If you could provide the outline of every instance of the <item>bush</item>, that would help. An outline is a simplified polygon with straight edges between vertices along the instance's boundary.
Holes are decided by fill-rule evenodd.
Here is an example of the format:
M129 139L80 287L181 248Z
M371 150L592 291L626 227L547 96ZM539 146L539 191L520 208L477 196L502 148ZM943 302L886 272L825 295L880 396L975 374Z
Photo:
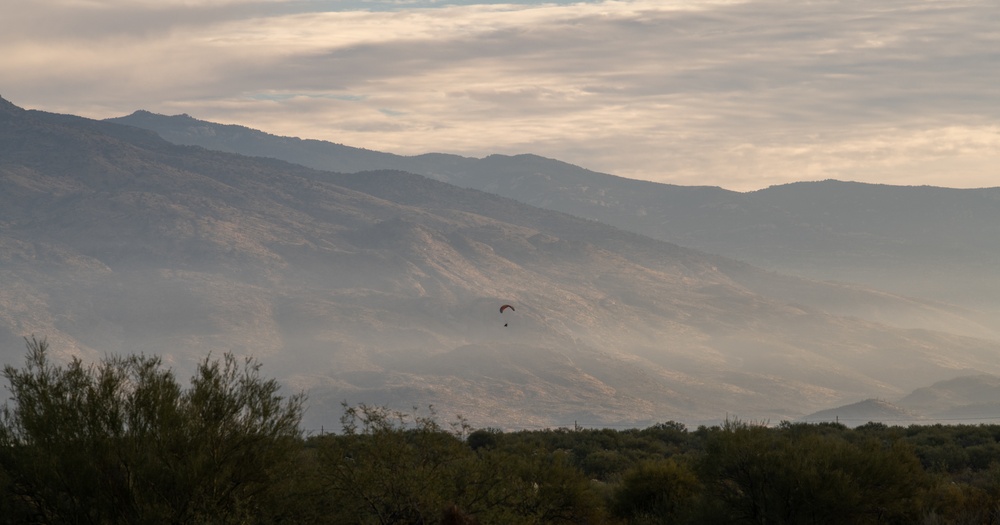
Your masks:
M697 498L701 491L700 483L695 473L689 468L671 459L645 462L625 473L621 484L614 494L612 508L615 515L626 519L631 523L684 523L692 516Z
M260 378L258 364L249 358L241 364L229 353L221 361L203 360L189 388L184 390L157 357L108 357L99 364L86 367L77 357L64 367L50 362L46 341L27 339L28 355L23 370L7 365L2 373L8 381L13 403L0 410L0 464L7 478L5 499L16 515L47 523L125 523L154 522L251 523L260 521L277 507L268 492L291 473L291 466L300 447L300 424L303 396L279 397L277 381Z

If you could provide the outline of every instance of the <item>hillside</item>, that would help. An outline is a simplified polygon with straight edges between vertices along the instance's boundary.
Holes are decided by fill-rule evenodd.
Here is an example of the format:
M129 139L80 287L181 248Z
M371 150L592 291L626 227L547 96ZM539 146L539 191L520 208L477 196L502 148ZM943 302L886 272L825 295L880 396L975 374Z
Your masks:
M742 260L767 269L814 279L857 283L902 295L955 304L979 313L980 321L990 326L1000 310L1000 278L995 271L1000 261L1000 188L962 190L928 187L906 187L831 181L794 183L743 194L714 187L689 187L630 180L531 155L507 156L495 155L480 159L434 154L406 157L317 141L275 136L238 126L224 126L184 116L169 117L143 112L113 120L156 131L169 141L252 155L275 157L317 168L344 171L391 169L409 171L465 187L479 189L538 206L596 220L654 238ZM921 319L897 318L897 322L914 327L923 326Z
M309 428L334 426L341 401L383 403L402 409L433 404L444 417L462 413L472 424L518 426L715 420L727 413L779 421L859 397L890 397L965 372L1000 373L998 342L930 329L903 329L872 317L846 316L823 305L837 302L844 311L895 310L981 329L960 310L870 290L781 276L741 263L487 193L392 170L343 174L169 143L150 132L116 124L22 109L5 102L0 108L0 339L3 362L20 361L25 334L47 337L55 350L92 359L108 353L159 354L184 377L207 353L253 354L293 389L305 389L310 397ZM516 304L516 312L499 313L502 303Z

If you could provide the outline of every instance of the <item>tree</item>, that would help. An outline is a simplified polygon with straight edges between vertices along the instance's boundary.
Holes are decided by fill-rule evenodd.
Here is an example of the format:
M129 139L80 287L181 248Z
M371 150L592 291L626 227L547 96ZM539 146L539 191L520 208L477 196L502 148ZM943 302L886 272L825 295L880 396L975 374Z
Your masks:
M205 358L187 390L182 388L157 357L107 357L98 364L86 366L76 357L63 367L49 360L47 341L30 338L27 342L28 352L24 369L7 365L2 373L9 383L12 400L0 412L0 464L7 476L7 501L16 505L14 511L41 523L136 523L151 522L254 523L277 507L270 506L268 492L292 472L290 466L301 447L299 426L304 402L303 396L281 397L277 381L262 379L258 362L226 354L221 362Z
M590 487L590 482L572 463L566 452L551 453L534 448L511 450L504 446L496 431L468 434L477 436L471 445L462 438L469 429L461 425L450 431L444 429L430 416L413 416L383 407L363 405L351 407L345 405L342 434L321 436L311 440L317 450L317 469L329 501L335 502L337 508L327 519L332 523L410 524L443 522L492 524L595 523L602 517L599 498Z
M621 484L615 491L612 504L614 514L633 523L684 523L692 516L696 500L701 491L700 483L695 473L688 467L671 459L648 461L642 463L625 473Z
M831 432L823 427L789 426L776 429L738 422L728 422L709 436L706 453L701 460L701 475L728 514L724 522L773 523L913 523L921 514L921 498L932 483L911 447L900 440L884 442L873 439L854 441L845 439L839 431Z
M443 430L432 416L414 416L411 420L407 414L382 407L364 405L350 407L346 406L342 419L343 435L316 437L320 475L328 496L335 500L339 509L331 519L334 523L374 523L378 524L431 523L438 519L449 506L456 503L455 480L472 453L458 437Z

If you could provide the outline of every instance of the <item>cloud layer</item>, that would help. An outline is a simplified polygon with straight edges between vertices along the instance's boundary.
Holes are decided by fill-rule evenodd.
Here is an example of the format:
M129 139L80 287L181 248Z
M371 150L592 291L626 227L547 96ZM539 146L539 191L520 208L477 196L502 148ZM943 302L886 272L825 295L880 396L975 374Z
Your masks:
M688 185L705 184L747 190L790 181L832 178L887 183L965 187L1000 186L1000 4L993 1L662 1L459 3L383 1L36 0L9 8L0 22L1 95L21 106L102 118L142 109L246 125L274 133L327 140L401 154L437 151L471 155L531 152L617 175Z

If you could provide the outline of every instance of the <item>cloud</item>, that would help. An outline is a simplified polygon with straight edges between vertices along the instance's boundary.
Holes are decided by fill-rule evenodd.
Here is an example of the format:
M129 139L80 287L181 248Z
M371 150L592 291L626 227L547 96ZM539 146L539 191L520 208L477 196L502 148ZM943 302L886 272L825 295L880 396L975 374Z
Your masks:
M0 21L0 42L6 50L0 61L8 79L1 94L17 104L96 117L118 116L141 108L251 126L269 131L406 154L440 151L469 155L532 152L618 175L683 184L709 184L750 190L787 181L830 177L897 184L991 186L1000 152L997 127L1000 122L1000 32L994 27L1000 8L995 2L954 0L858 2L721 1L612 1L444 5L428 1L413 4L321 2L63 1L58 14L49 14L52 0L45 0Z

